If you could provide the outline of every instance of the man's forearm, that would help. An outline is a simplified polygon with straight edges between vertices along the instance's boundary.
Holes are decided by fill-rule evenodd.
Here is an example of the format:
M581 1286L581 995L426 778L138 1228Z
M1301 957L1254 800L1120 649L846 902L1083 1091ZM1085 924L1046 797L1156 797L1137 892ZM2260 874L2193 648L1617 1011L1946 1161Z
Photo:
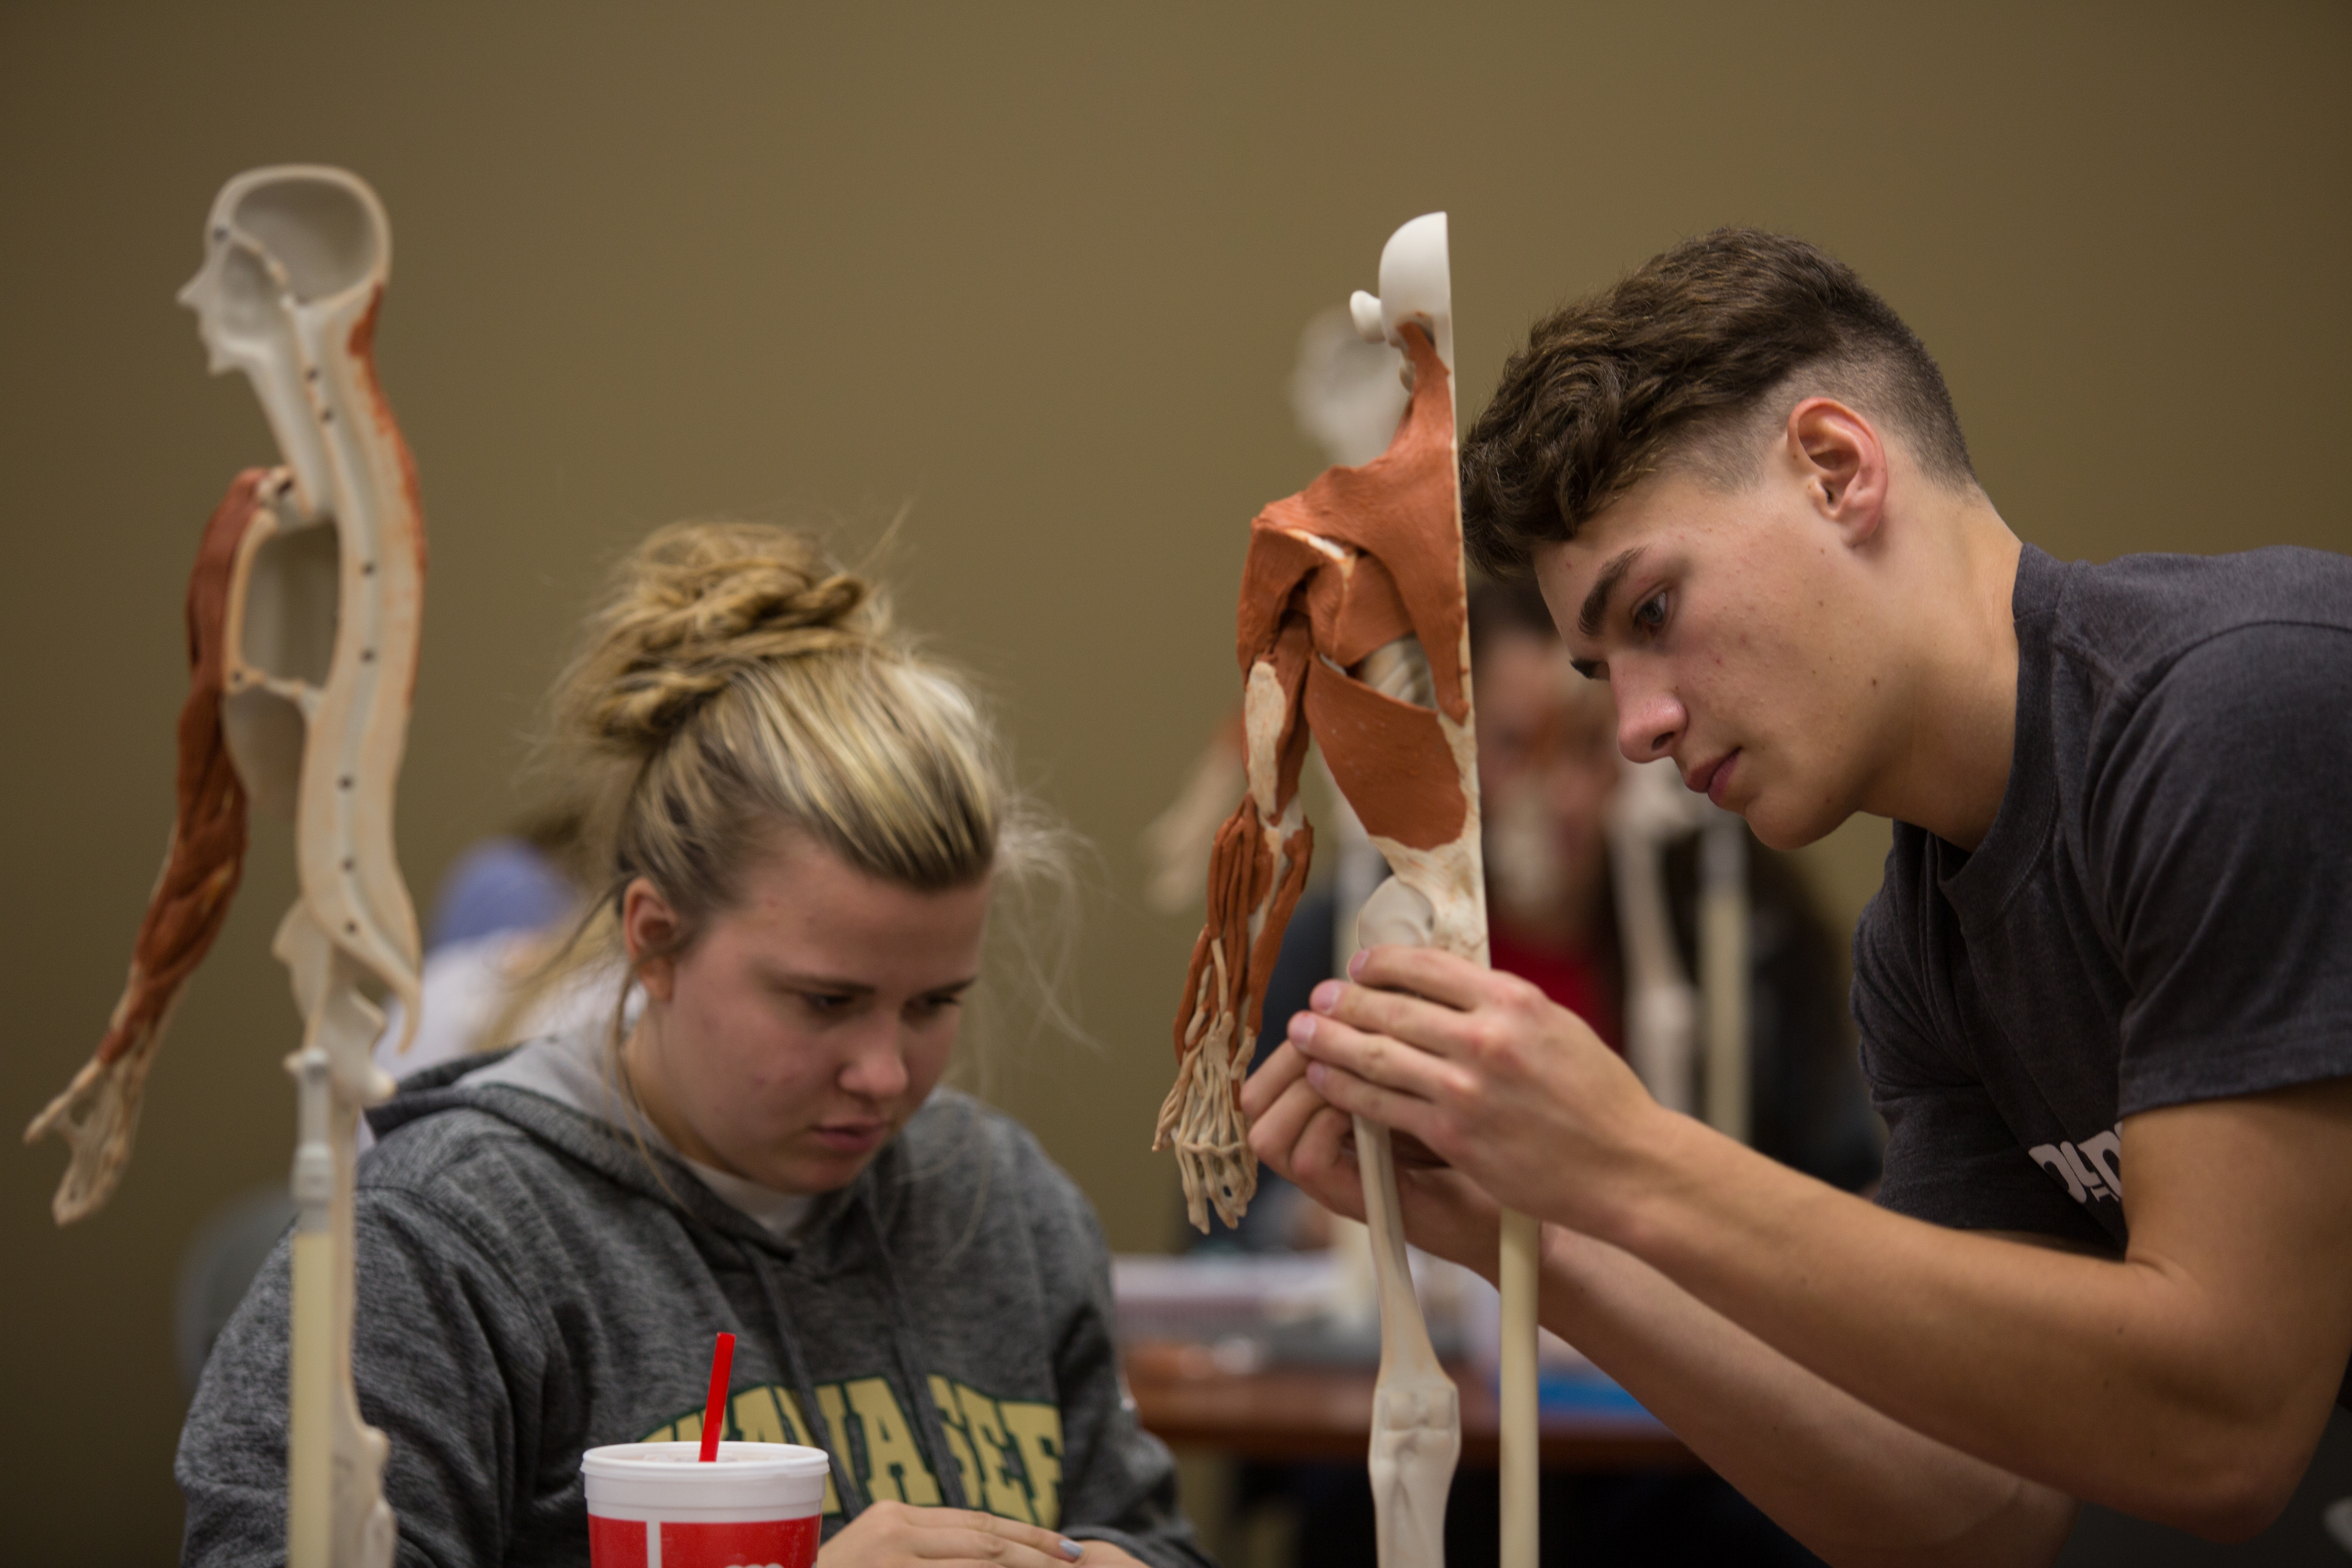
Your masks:
M2040 1564L2053 1560L2066 1538L2075 1510L2071 1499L1980 1462L1891 1420L1810 1373L1698 1301L1640 1259L1599 1241L1546 1226L1539 1311L1545 1324L1592 1357L1710 1465L1790 1532L1838 1568L1948 1563Z
M1811 1549L1842 1568L1906 1564L2031 1564L2050 1562L2066 1538L2075 1509L2070 1498L1990 1466L1895 1422L1807 1371L1702 1303L1651 1267L1617 1247L1549 1224L1544 1228L1539 1285L1540 1320L1619 1380L1708 1464ZM1496 1211L1484 1196L1454 1176L1407 1172L1403 1193L1407 1231L1416 1244L1493 1279L1496 1268Z
M1771 1350L1622 1250L1548 1226L1540 1280L1542 1321L1594 1357L1750 1499L1831 1562L1860 1568L1899 1563L2033 1563L2048 1561L2064 1537L2074 1507L2064 1496L2024 1482L1896 1425ZM1500 1217L1495 1202L1455 1171L1409 1166L1399 1173L1405 1228L1415 1244L1494 1279ZM1304 1137L1303 1098L1276 1106L1268 1095L1258 1128L1281 1170L1334 1211L1360 1215L1359 1176L1331 1125Z
M1314 1013L1293 1018L1285 1052L1309 1064L1282 1097L1284 1129L1316 1142L1314 1095L1332 1112L1370 1117L1408 1132L1495 1198L1623 1249L1789 1358L1915 1430L2062 1492L2221 1538L2250 1536L2284 1507L2317 1443L2352 1346L2352 1076L2131 1114L2120 1125L2130 1246L2121 1261L2073 1257L1902 1218L1808 1179L1658 1105L1583 1022L1522 981L1419 950L1378 947L1350 963L1351 982L1318 987Z
M2326 1411L2296 1368L2265 1363L2275 1350L2216 1306L2216 1294L2159 1260L2075 1258L1906 1220L1798 1175L1679 1118L1621 1205L1595 1228L1788 1356L1917 1430L2068 1492L2210 1534L2239 1534L2255 1529L2289 1488ZM2281 1387L2295 1389L2296 1402L2282 1409Z

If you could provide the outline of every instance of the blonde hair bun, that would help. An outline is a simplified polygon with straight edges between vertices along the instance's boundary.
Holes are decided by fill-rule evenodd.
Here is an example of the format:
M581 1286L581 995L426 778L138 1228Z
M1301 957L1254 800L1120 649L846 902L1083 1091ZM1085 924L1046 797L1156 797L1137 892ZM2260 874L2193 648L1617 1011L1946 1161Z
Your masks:
M1069 931L1076 887L1071 842L1017 787L985 708L962 673L893 632L885 599L872 584L841 568L812 535L761 524L696 522L661 528L621 562L583 626L580 647L556 688L540 762L581 826L582 858L595 905L560 954L509 1005L498 1042L561 975L622 949L619 915L628 889L642 878L682 916L677 952L740 897L741 879L783 833L803 835L866 876L922 892L968 887L983 879L1057 899L1057 930ZM1032 969L1047 1013L1060 1020L1055 981Z
M890 626L887 605L867 582L837 567L811 535L775 526L736 522L680 522L659 529L620 563L604 600L591 617L585 650L565 688L578 700L562 719L577 738L636 751L658 750L705 702L741 675L779 660L875 648L886 640Z

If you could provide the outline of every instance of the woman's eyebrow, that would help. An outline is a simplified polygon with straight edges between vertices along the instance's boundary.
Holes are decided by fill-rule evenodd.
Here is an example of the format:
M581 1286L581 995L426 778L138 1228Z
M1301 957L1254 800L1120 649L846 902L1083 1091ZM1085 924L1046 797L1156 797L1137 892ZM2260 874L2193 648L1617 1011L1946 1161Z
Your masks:
M857 995L872 994L877 988L869 984L833 977L762 968L762 980L775 987Z
M809 991L848 996L866 996L877 994L878 988L872 984L810 973L762 968L761 976L764 983L775 988ZM976 985L979 976L975 974L920 988L917 994L930 995L961 992Z
M1587 637L1598 635L1608 611L1610 599L1643 552L1646 546L1636 545L1620 552L1604 566L1582 603L1578 615L1579 630Z

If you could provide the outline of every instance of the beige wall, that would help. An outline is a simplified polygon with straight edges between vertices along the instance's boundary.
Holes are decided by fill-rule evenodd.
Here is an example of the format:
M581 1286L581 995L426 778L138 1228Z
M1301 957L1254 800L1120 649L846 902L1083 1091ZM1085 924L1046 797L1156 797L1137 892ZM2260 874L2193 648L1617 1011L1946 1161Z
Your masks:
M375 182L398 236L383 368L423 468L435 575L399 835L416 889L512 809L518 737L596 563L657 521L698 510L842 518L853 542L911 500L899 578L906 613L993 683L1031 774L1102 851L1107 889L1087 937L1080 995L1104 1054L1041 1047L1001 1090L1087 1185L1120 1247L1169 1241L1172 1175L1145 1147L1169 1067L1165 1026L1191 931L1140 911L1133 841L1235 693L1229 616L1247 518L1313 471L1281 392L1298 324L1372 276L1390 227L1433 206L1452 211L1465 414L1531 318L1696 229L1742 221L1802 232L1856 263L1942 355L1989 489L2021 534L2062 555L2352 542L2336 479L2347 422L2347 13L2338 5L1894 7L1813 6L1801 25L1753 5L1190 9L1183 24L1081 6L14 6L0 11L0 451L14 487L0 619L12 739L0 816L8 888L0 1122L28 1117L84 1057L110 1005L169 816L168 732L181 682L176 606L198 526L232 469L271 454L243 385L210 380L173 289L197 263L200 220L222 179L265 161L334 160ZM178 1530L168 1462L182 1405L165 1340L173 1268L192 1226L216 1204L286 1166L293 1016L266 939L291 889L281 836L267 829L230 927L180 1011L126 1188L99 1221L60 1236L45 1215L58 1150L17 1153L1 1188L0 1514L18 1552L81 1563L158 1561ZM1860 829L1821 863L1848 910L1874 882L1884 829Z

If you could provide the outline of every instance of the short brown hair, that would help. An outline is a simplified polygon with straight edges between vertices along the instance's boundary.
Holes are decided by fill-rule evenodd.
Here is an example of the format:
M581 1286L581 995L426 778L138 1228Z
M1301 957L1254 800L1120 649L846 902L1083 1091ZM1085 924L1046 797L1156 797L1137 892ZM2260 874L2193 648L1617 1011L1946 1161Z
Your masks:
M1533 327L1527 345L1508 360L1494 397L1464 442L1461 459L1466 548L1481 567L1500 576L1524 574L1536 546L1572 540L1581 524L1636 482L1677 460L1696 457L1719 481L1739 483L1755 474L1753 444L1738 438L1771 393L1802 376L1804 395L1829 394L1891 422L1927 472L1947 485L1973 487L1976 479L1942 374L1915 333L1850 268L1803 241L1752 229L1725 228L1676 245L1605 290L1557 311Z

